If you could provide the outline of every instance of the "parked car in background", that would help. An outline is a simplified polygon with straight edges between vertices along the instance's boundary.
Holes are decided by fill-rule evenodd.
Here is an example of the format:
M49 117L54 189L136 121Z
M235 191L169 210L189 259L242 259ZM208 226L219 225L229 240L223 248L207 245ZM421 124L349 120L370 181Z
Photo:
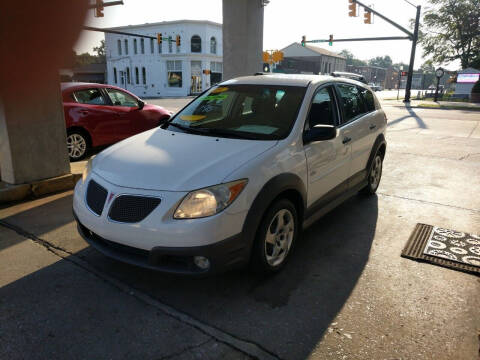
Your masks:
M74 161L83 159L90 148L99 146L112 144L131 136L158 126L170 117L170 113L165 109L159 106L148 104L133 94L123 89L111 85L91 83L78 83L61 83L62 95L67 132L67 147L70 160Z
M381 91L382 89L383 88L379 85L377 85L373 83L369 83L368 86L370 86L370 88L374 91Z
M135 136L103 151L88 163L82 178L76 184L73 201L73 210L80 234L94 247L106 255L131 264L165 272L184 274L206 274L249 263L259 273L277 272L284 266L294 247L302 228L311 225L321 216L359 191L373 195L379 186L386 147L386 116L372 90L362 83L345 78L313 75L260 75L232 79L211 88L202 94L160 127Z

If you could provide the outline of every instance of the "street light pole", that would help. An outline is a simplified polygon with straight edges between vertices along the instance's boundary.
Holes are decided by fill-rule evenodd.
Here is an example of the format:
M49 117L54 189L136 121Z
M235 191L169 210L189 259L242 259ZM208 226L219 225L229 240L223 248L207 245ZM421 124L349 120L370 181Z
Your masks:
M416 45L417 45L418 37L419 26L421 6L419 5L417 8L416 18L414 31L412 41L412 45L410 61L409 68L407 76L407 80L406 87L404 103L405 102L407 103L410 102L411 92L411 87L413 74L413 70L415 57Z

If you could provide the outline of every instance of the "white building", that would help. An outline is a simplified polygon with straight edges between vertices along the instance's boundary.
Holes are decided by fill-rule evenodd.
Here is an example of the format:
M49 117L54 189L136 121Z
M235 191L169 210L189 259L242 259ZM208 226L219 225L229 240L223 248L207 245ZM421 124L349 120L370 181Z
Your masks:
M156 37L161 33L163 40L161 46L157 45L157 40L147 38L124 35L105 33L105 39L107 70L107 83L124 88L141 97L182 96L198 93L221 81L223 69L222 58L222 25L209 21L181 20L112 28L110 30ZM176 45L176 36L180 35L180 46Z

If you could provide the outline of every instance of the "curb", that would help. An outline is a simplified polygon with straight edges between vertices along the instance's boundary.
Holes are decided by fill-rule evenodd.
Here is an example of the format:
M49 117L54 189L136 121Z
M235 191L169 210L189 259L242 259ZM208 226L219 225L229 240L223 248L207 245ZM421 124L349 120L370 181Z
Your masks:
M23 200L27 198L37 198L43 195L69 190L74 188L77 181L81 178L82 174L68 174L57 177L42 180L26 184L12 185L0 182L0 204Z

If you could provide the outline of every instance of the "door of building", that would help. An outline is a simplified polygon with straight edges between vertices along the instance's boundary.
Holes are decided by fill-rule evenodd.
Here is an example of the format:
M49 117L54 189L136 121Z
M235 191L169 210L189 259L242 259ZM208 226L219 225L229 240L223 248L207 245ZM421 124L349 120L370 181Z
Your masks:
M191 88L190 90L191 94L197 94L202 92L202 62L200 61L191 61Z

